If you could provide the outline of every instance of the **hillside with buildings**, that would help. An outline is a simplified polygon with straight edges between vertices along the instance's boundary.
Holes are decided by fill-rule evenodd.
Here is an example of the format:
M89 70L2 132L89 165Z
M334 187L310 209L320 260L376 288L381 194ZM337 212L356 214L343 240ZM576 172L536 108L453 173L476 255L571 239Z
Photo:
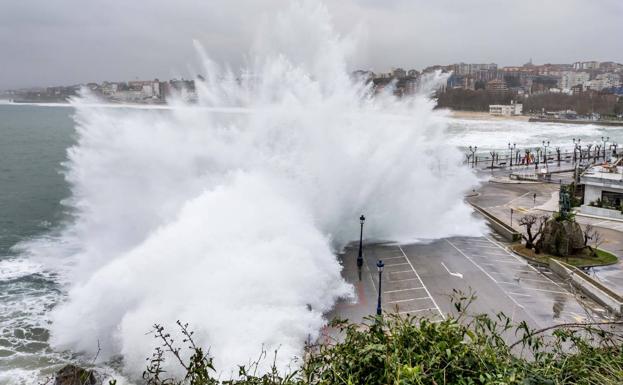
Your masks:
M567 119L582 118L599 119L603 116L609 119L623 119L623 64L613 62L581 61L570 64L550 64L534 65L531 60L524 65L500 67L494 63L459 63L448 65L433 65L422 70L395 68L386 73L358 70L352 73L353 77L371 82L375 93L388 90L398 96L414 94L425 77L437 71L448 74L446 83L437 90L438 107L456 110L490 112L494 115L514 115L525 114L563 117ZM128 103L161 104L175 94L189 101L196 100L195 81L202 81L201 75L195 80L135 80L131 81L92 83L64 86L3 91L0 97L17 102L65 102L84 88L105 101L112 103Z
M537 115L550 114L565 115L565 118L606 116L612 118L620 118L623 113L623 64L612 62L582 61L571 64L551 64L535 65L530 61L522 66L498 67L496 63L480 64L472 64L460 63L442 66L438 65L425 68L421 71L397 68L388 73L375 74L369 71L355 71L354 75L359 77L364 76L372 81L376 92L380 92L390 86L396 95L404 95L413 93L424 75L437 71L449 74L445 85L437 91L438 107L457 110L491 112L495 114L514 115L523 113ZM523 106L523 111L519 111L518 105Z

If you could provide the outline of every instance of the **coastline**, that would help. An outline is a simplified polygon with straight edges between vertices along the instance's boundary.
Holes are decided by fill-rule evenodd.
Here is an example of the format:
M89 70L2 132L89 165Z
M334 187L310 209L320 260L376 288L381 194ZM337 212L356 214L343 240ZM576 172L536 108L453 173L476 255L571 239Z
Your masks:
M473 111L449 110L449 117L457 119L480 120L505 121L509 120L518 121L529 121L529 116L520 115L518 116L495 116L491 115L487 112Z

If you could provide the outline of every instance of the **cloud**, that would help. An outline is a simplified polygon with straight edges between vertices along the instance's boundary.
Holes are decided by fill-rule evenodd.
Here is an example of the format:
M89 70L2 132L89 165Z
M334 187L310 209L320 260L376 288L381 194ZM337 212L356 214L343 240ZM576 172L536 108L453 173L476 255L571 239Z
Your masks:
M230 64L234 69L242 66L256 39L256 31L264 15L269 15L287 6L288 0L243 1L239 0L140 0L134 1L29 0L3 2L0 8L0 88L23 86L65 84L93 81L182 76L194 76L191 69L197 61L192 42L197 39L214 59ZM623 12L623 3L616 0L583 1L565 0L506 2L491 0L456 1L442 0L434 2L419 0L334 0L326 2L337 30L344 34L358 31L359 42L357 52L351 59L350 66L385 71L392 67L420 68L428 65L458 62L497 62L504 65L522 64L531 58L538 63L597 59L623 61L623 55L618 38L623 35L623 25L618 21Z

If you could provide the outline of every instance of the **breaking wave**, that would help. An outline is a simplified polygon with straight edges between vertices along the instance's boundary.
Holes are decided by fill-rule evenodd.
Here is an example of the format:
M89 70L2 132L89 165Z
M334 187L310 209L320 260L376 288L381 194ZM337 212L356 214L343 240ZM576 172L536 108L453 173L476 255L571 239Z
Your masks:
M480 233L481 229L462 197L477 181L461 163L463 155L447 142L445 114L436 110L428 92L444 79L437 75L422 83L418 94L398 99L388 90L373 97L369 85L351 79L346 69L353 39L335 34L325 7L305 1L290 6L262 31L248 68L238 74L220 67L199 49L206 80L197 81L197 104L176 100L166 109L113 109L100 106L87 94L73 101L78 143L68 151L66 178L72 189L72 197L67 203L75 212L74 222L64 231L60 245L72 258L64 257L69 285L67 299L52 311L52 344L54 348L95 353L99 345L101 361L121 353L128 371L140 374L156 340L146 333L156 321L172 328L176 319L192 324L198 343L211 347L218 368L227 371L257 355L262 347L269 350L279 349L278 366L285 367L301 352L305 339L315 337L325 322L323 316L338 298L352 296L352 289L342 278L335 254L358 235L358 215L366 213L366 238L400 241Z

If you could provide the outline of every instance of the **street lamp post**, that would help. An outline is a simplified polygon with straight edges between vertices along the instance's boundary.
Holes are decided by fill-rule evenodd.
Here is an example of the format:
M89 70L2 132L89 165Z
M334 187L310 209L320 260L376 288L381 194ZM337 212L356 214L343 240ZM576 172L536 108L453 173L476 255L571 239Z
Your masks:
M590 164L591 161L591 152L590 152L593 145L593 144L588 143L590 144L587 145L587 157L588 157L587 159Z
M382 284L382 273L384 268L384 264L382 260L379 260L376 264L379 276L378 281L378 296L376 313L378 316L382 315L382 307L381 303L382 297L381 298L382 288L381 290Z
M609 140L610 140L609 136L605 137L603 137L602 135L601 140L603 143L603 158L605 162L606 156L606 145Z
M471 152L472 158L472 168L474 168L475 164L475 153L477 150L477 146L471 147L473 146L469 146L469 151Z
M573 138L574 147L573 162L576 163L577 159L576 151L580 150L580 159L581 157L581 146L580 144L581 140L579 137L576 141L576 138Z
M601 155L601 150L602 144L595 144L595 148L594 146L595 152L595 160L598 161L598 160Z
M359 250L357 259L358 275L360 282L362 278L362 274L361 272L363 264L363 254L362 241L363 227L365 220L365 218L363 214L359 217L360 223L360 235Z
M547 156L547 149L550 145L550 142L548 141L544 141L542 142L544 149L544 160L546 167L547 172L549 173L548 163Z
M516 147L516 143L513 143L512 147L510 141L508 144L508 148L510 151L510 166L512 169L513 163L513 153Z

